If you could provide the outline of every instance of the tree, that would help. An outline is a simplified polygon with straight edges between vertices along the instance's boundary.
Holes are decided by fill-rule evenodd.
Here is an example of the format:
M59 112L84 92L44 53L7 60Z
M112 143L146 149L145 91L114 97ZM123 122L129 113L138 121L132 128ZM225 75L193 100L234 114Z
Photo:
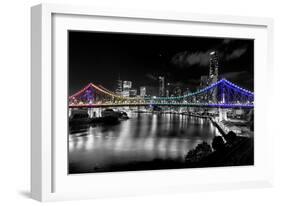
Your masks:
M206 142L204 140L203 142L197 145L196 150L200 152L208 153L212 152L210 145Z
M226 142L231 145L232 144L237 140L237 135L232 131L228 132L228 133L225 138Z
M215 151L220 151L224 149L225 147L225 145L222 137L220 136L215 136L212 142L212 146Z
M185 158L187 160L185 161L192 162L197 162L201 160L205 157L209 155L212 152L211 147L207 142L203 141L203 142L197 145L195 149L190 150L187 154Z

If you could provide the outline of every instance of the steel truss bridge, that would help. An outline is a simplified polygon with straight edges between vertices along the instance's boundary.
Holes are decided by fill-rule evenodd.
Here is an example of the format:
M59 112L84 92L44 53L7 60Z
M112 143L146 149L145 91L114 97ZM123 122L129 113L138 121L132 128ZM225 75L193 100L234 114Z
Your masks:
M250 109L254 107L254 93L238 86L231 82L225 79L222 79L217 82L200 90L182 96L168 97L127 97L121 96L107 89L102 86L91 83L76 93L69 97L69 108L89 108L112 107L137 106L149 106L153 105L158 106L193 107L225 108L246 108Z

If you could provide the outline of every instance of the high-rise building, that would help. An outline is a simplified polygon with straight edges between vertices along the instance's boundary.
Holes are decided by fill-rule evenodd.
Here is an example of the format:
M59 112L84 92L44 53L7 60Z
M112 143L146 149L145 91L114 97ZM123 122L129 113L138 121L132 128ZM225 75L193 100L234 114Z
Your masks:
M206 75L204 75L200 77L200 89L204 88L208 86L208 76Z
M171 92L170 89L171 91L171 83L168 82L166 85L166 89L165 87L166 91L166 97L169 97Z
M150 96L148 97L154 96L158 96L159 92L159 88L155 86L156 87L152 86L146 86L146 96Z
M209 81L210 79L209 84L210 84L214 83L218 81L218 75L219 65L219 61L218 56L216 51L212 51L210 54L210 58L209 60L210 64L209 73Z
M164 76L159 76L159 96L165 96L165 80Z
M122 80L118 79L117 82L116 91L115 89L116 94L121 95L122 95L122 91L123 91L122 87L123 83Z
M174 96L181 96L181 91L182 93L180 86L179 88L178 86L174 88L173 91Z
M217 52L216 51L212 51L210 54L210 57L209 62L210 60L209 76L208 85L210 85L216 83L218 80L219 61ZM217 90L216 88L212 94L211 102L215 103L217 102Z
M129 97L130 95L129 90L127 91L122 91L122 96L125 97Z
M137 95L137 90L136 89L132 89L130 90L129 91L129 97L136 97Z
M140 86L140 95L141 97L145 97L146 95L146 87L142 86L141 88Z
M130 81L123 81L123 90L130 90L132 87L132 82Z
M131 96L130 95L130 94L129 90L130 91L132 87L132 82L130 81L123 81L123 85L122 96L127 97Z
M130 81L123 81L123 90L128 90L132 88L132 82Z
M183 95L187 95L191 92L189 88L186 88L184 92L183 91Z
M166 91L166 97L169 97L170 93L168 89Z

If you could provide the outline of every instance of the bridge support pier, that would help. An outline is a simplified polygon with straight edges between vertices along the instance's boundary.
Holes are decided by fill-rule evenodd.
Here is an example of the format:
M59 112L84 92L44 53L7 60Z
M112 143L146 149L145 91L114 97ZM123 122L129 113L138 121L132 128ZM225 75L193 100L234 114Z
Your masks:
M69 118L71 116L73 109L74 108L69 108L68 112Z
M96 108L96 117L101 117L102 116L101 113L102 109L100 108Z
M101 117L101 108L88 108L88 113L91 119L92 118L97 117Z
M92 118L96 116L96 114L95 109L93 108L88 108L88 113L91 119Z

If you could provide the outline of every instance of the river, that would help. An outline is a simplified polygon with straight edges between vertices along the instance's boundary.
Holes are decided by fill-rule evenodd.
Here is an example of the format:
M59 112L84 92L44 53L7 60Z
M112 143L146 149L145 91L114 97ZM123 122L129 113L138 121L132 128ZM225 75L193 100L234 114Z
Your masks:
M178 166L167 162L175 162L182 163L187 152L203 141L210 143L214 136L218 134L217 130L208 119L175 114L153 114L144 113L140 114L131 114L129 120L125 120L115 125L98 125L86 126L74 128L70 128L69 139L69 174L79 173L100 172L155 169L156 162L161 162L164 168L174 168ZM165 161L168 164L165 166Z

